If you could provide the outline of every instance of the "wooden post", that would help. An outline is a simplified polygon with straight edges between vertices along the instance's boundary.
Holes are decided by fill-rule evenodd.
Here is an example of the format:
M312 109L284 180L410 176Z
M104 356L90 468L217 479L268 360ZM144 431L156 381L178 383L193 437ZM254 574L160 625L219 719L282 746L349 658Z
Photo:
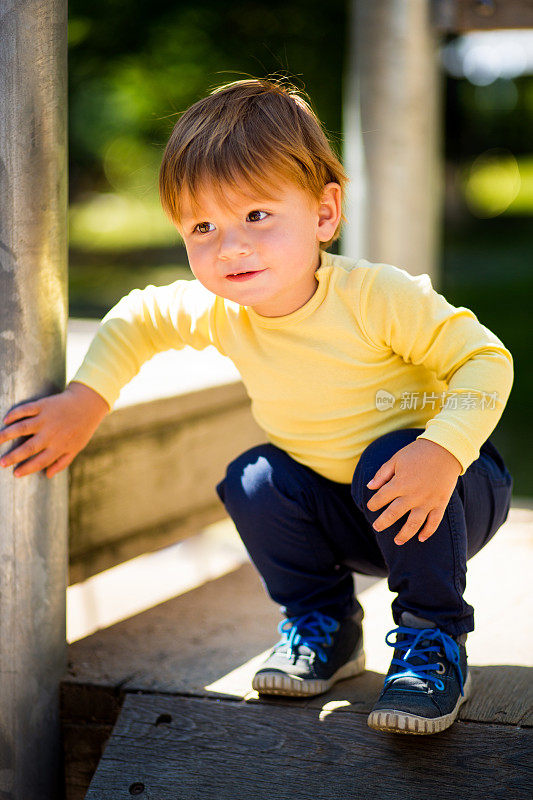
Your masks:
M437 50L438 38L430 19L431 3L425 0L352 0L344 98L344 159L351 181L347 197L347 224L342 237L341 250L345 255L390 263L416 274L427 272L438 284L437 265L438 236L442 193L442 171L440 153L441 107L441 86Z
M67 3L63 0L3 0L0 33L0 421L13 406L63 389L65 384L65 352L67 313ZM59 681L66 671L66 617L68 477L66 470L49 480L43 472L20 478L13 477L13 466L0 470L0 796L5 800L57 800L61 795L61 746L59 722ZM21 439L2 447L2 454L21 443Z

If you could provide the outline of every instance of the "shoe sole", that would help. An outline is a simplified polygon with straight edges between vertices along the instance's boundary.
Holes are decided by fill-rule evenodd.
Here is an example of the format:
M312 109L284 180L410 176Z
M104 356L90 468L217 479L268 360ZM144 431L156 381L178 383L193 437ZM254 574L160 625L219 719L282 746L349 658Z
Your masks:
M308 680L288 675L276 670L261 672L255 675L252 681L252 688L261 694L290 696L297 697L308 697L324 693L330 689L333 684L341 680L358 675L365 670L365 655L362 651L357 658L346 663L328 679L316 679Z
M464 696L460 696L455 707L451 713L437 718L427 718L393 709L382 709L372 712L367 719L368 726L376 730L405 734L424 735L438 733L451 726L456 718L462 704L468 700L471 693L472 679L470 670L464 686Z

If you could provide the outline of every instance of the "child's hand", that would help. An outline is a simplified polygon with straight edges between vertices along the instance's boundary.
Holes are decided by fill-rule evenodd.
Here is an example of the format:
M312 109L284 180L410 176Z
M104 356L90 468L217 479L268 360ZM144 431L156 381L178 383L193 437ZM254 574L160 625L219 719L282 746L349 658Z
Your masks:
M429 440L418 439L396 452L390 460L384 463L366 487L377 490L368 502L367 507L372 511L376 511L389 503L387 508L373 523L374 530L383 531L410 511L409 517L394 539L395 543L401 545L416 535L420 528L425 523L418 535L419 541L425 541L435 532L441 521L462 469L460 462L445 448Z
M47 468L45 475L49 478L68 466L88 442L103 418L110 411L109 406L102 396L87 386L78 382L73 382L61 393L48 396L18 406L10 411L4 418L5 428L0 429L0 444L21 437L29 436L24 442L0 459L0 466L5 467L29 459L13 473L16 477L23 476Z

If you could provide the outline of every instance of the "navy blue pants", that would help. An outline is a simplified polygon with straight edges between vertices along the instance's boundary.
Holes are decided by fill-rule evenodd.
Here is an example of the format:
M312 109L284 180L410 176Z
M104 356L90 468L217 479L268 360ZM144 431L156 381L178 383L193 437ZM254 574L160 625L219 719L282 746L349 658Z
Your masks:
M361 608L355 596L353 572L388 578L389 588L397 595L392 604L392 615L397 626L404 610L432 621L445 632L453 636L474 630L474 608L463 599L466 582L467 559L477 553L492 537L507 518L510 506L513 480L494 444L489 439L481 446L479 458L459 477L439 527L427 541L421 543L416 535L400 547L392 541L406 521L409 513L379 533L371 525L388 505L372 513L365 504L376 491L365 487L379 468L399 450L416 439L424 428L408 428L386 433L367 446L357 464L351 484L334 482L292 459L286 452L272 444L261 444L246 451L228 465L225 476L216 489L271 597L286 616L297 616L315 609L339 619Z

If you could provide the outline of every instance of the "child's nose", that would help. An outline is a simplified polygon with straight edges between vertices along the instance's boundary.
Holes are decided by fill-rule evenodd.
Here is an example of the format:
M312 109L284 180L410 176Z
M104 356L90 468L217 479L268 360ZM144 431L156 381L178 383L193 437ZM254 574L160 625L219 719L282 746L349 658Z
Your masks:
M234 232L232 233L227 233L221 238L219 246L219 257L223 260L229 260L239 256L243 256L248 255L252 252L252 248L250 242L246 236L238 232Z

